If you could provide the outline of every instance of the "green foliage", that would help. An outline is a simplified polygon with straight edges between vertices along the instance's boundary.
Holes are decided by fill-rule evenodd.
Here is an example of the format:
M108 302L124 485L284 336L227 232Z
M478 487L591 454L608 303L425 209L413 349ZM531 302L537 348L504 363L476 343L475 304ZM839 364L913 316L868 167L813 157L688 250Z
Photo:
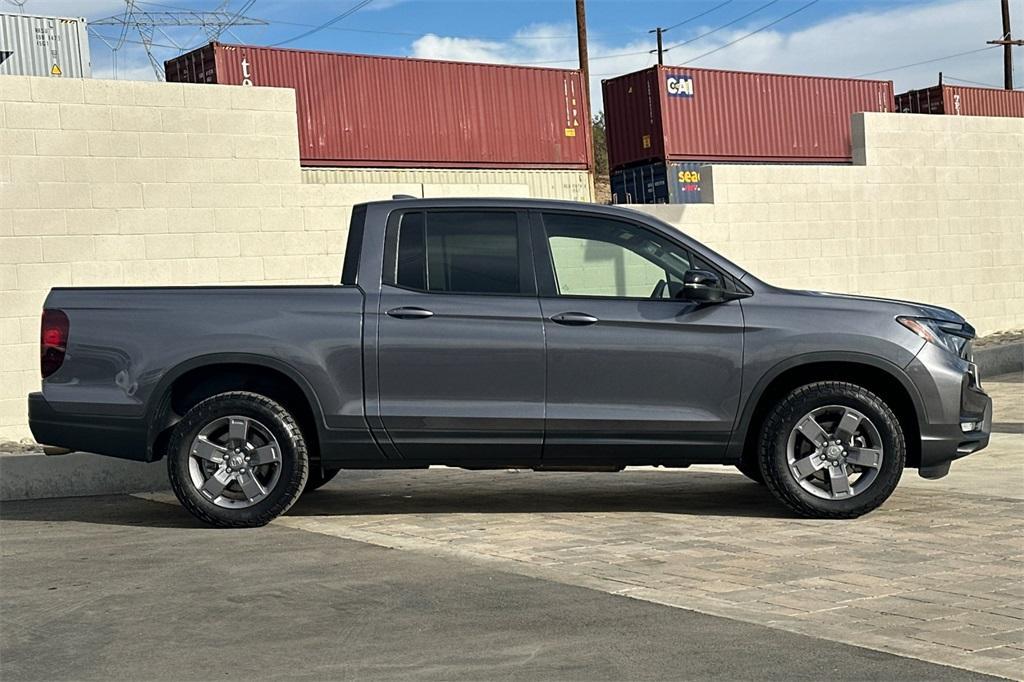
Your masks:
M609 174L608 156L606 140L606 135L605 116L603 111L594 116L592 120L593 140L595 164L595 175L599 178L607 178Z

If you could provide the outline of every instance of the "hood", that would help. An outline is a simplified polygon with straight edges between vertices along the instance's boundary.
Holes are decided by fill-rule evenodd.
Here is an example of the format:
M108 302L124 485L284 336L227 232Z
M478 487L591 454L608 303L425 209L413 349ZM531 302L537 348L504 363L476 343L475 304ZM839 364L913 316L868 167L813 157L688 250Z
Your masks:
M884 306L891 307L894 315L907 315L960 323L967 322L962 316L950 309L923 303L893 299L826 292L789 290L790 294L814 297L820 299L834 299L837 303L844 302L863 302L877 308Z

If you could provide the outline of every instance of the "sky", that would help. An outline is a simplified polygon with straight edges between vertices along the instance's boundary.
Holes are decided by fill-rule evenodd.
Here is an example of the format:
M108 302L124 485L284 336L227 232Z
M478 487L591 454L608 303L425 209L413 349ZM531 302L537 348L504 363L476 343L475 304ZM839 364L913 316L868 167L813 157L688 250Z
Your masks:
M653 27L673 27L664 34L665 63L741 70L893 80L897 92L936 84L940 70L949 82L1002 87L1002 49L985 43L1001 36L1000 0L587 0L587 20L594 111L601 111L600 80L655 64ZM264 23L232 27L220 37L220 41L305 49L566 68L577 67L574 0L373 0L361 7L362 0L135 0L135 7L144 12L223 9ZM2 11L86 17L90 21L93 74L97 78L154 79L156 75L137 33L126 33L119 49L120 27L98 23L103 18L125 16L126 0L0 0ZM160 62L209 41L200 27L174 27L155 33L154 57ZM1024 0L1010 0L1015 36L1024 35ZM1014 48L1016 87L1024 87L1024 48ZM353 12L325 29L310 31L355 8Z

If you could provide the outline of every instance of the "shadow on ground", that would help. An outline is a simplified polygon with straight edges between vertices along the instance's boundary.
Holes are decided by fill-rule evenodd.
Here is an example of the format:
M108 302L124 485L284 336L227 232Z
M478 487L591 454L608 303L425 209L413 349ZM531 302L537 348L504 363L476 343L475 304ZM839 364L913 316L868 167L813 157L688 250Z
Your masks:
M304 495L287 514L294 516L343 516L425 514L610 513L630 512L733 517L786 518L790 514L761 486L735 474L640 471L594 473L476 472L470 475L442 470L420 471L344 472L323 489ZM66 505L59 500L43 505L37 502L7 502L0 509L0 518L10 521L25 520L135 526L197 528L203 526L177 505L146 503L128 496L102 496L89 498L86 504Z
M301 498L288 514L298 516L420 514L608 513L631 512L710 516L730 516L776 518L790 516L763 487L735 474L644 471L630 471L615 473L491 472L458 473L453 476L445 471L355 473L347 480L345 472L324 488Z

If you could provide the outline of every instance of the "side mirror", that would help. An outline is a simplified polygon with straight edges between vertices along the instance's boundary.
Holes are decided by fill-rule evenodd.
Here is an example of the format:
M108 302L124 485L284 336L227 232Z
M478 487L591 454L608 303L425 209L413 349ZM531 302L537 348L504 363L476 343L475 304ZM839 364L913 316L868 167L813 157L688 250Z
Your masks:
M680 293L680 298L701 303L717 303L725 300L725 292L722 287L720 278L716 273L705 270L689 270L684 274L682 291Z

